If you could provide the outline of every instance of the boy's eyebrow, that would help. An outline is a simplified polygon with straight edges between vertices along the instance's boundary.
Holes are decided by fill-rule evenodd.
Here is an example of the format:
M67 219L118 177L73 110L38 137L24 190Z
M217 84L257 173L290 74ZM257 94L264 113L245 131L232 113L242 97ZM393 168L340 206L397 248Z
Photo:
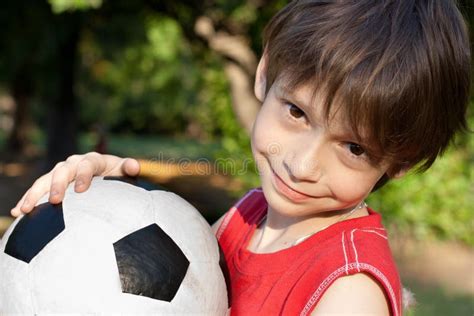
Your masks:
M316 113L313 108L311 102L313 100L305 100L301 98L291 89L283 85L279 85L277 90L282 97L290 99L290 100L295 102L295 106L296 105L300 107L304 107L304 110L306 110L310 112L314 117Z

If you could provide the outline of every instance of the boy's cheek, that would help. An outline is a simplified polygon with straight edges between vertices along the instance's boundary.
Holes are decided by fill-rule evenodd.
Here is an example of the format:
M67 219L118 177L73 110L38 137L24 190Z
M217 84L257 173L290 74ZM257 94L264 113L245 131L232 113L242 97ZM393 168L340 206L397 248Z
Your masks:
M370 193L378 178L375 175L362 173L358 174L353 174L348 171L346 175L336 175L332 174L331 179L329 183L331 191L337 195L337 199L345 202L349 204L358 203L361 199L365 199Z
M254 157L256 159L258 154L264 154L266 145L268 142L269 138L266 134L260 120L257 118L252 134L251 139L251 145Z
M262 154L266 156L276 156L282 153L282 146L285 138L285 134L280 132L276 123L271 124L271 120L263 117L259 116L255 122L254 128L251 137L251 141L252 149L254 153L254 158L257 153Z
M253 134L251 140L251 145L253 157L257 167L260 176L264 176L269 172L268 165L272 159L271 155L268 151L269 147L273 147L270 145L272 142L268 142L268 139L260 134Z

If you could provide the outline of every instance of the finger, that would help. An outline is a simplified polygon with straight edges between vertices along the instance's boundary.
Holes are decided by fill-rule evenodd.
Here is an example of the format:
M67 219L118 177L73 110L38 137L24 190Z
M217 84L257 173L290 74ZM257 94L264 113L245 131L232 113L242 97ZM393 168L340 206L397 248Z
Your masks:
M12 216L17 217L21 215L22 213L20 209L20 208L23 204L28 193L29 193L29 189L25 194L23 194L22 198L19 200L14 208L12 208L10 212Z
M64 199L64 195L69 183L73 181L77 169L76 165L75 167L76 162L72 162L68 160L60 164L57 168L53 169L50 184L50 189L49 202L53 204L58 204Z
M75 191L78 192L82 192L86 191L89 187L93 178L95 169L96 169L90 159L84 159L79 162L79 163L77 167L77 172L75 178L76 178L75 183Z
M48 192L51 175L49 172L48 174L44 175L36 180L28 191L25 195L24 200L20 207L20 211L23 213L29 213L35 206L40 199Z
M130 176L136 176L139 174L140 170L140 166L139 162L135 159L130 158L126 158L122 164L122 169L124 174Z

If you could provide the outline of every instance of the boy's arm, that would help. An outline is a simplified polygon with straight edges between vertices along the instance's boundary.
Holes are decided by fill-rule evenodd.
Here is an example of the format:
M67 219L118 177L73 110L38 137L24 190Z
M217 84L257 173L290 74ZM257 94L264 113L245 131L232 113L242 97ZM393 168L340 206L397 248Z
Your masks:
M311 315L315 316L326 315L365 315L390 316L390 311L389 304L379 283L366 274L358 273L358 274L342 277L336 280L326 291L314 310Z

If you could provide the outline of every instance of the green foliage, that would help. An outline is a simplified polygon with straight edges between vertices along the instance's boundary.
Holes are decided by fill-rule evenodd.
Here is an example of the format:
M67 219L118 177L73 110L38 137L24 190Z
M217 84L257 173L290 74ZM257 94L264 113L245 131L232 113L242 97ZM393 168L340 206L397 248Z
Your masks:
M95 9L99 8L102 4L103 0L48 0L48 1L52 8L52 10L55 14L59 14L68 11L82 10Z
M161 18L159 19L149 19L146 27L147 29L147 36L149 44L151 48L151 56L163 62L173 62L177 56L180 56L180 44L182 39L180 27L176 21L168 18Z
M89 126L98 119L112 130L136 132L173 134L183 132L187 125L197 98L195 87L198 74L187 43L183 38L179 24L174 20L161 15L147 15L142 29L138 28L128 36L142 37L144 41L134 42L118 50L111 51L105 42L100 46L92 32L85 36L81 45L83 60L83 70L85 78L81 83L78 90L82 104L82 122Z
M419 238L436 237L462 240L474 246L474 237L473 233L474 221L472 210L474 204L472 180L472 171L468 173L469 162L463 158L462 151L451 151L437 161L432 168L424 174L407 175L405 179L392 181L385 187L371 196L369 200L370 205L381 211L388 223L395 226L402 232L411 232Z

